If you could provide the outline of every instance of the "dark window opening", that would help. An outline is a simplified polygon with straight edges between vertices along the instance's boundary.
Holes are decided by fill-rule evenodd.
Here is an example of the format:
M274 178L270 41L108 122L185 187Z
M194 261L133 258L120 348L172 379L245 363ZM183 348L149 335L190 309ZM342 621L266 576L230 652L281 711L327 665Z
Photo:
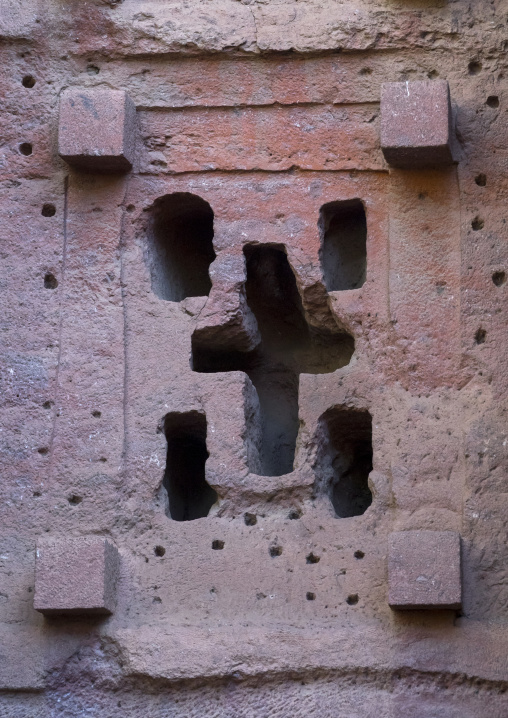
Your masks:
M324 373L331 372L348 364L354 351L354 342L351 336L339 331L333 334L311 330L306 321L294 276L285 253L281 247L263 245L245 247L247 273L246 292L247 304L257 320L262 342L251 352L220 351L209 345L200 345L198 337L193 336L193 370L200 372L244 371L249 376L256 390L259 402L259 465L249 470L266 476L280 476L293 470L299 422L298 413L299 373Z
M148 244L148 258L151 274L152 289L159 298L177 302L189 297L208 295L212 286L208 268L216 256L213 247L213 212L209 204L198 196L188 193L175 193L158 199L154 204Z
M364 410L334 408L327 411L321 418L320 424L324 432L323 450L317 473L320 484L329 496L337 517L343 518L362 515L372 503L372 494L368 484L368 478L372 468L372 420L370 414Z
M325 285L328 291L347 290L360 288L365 283L367 262L366 252L367 230L366 216L363 204L360 200L330 202L321 208L319 223L321 238L320 256Z
M167 443L167 458L163 484L168 494L169 506L169 516L176 521L189 521L207 516L211 508L218 498L217 494L205 480L205 464L209 455L206 446L207 425L205 416L196 412L172 413L166 416L164 427Z

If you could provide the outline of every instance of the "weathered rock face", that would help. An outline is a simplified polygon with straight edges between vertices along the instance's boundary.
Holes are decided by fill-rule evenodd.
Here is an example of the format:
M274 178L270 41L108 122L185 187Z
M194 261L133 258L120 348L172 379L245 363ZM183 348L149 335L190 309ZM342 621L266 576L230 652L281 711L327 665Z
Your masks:
M507 428L508 354L506 206L508 135L505 43L508 2L470 3L460 0L302 0L187 0L183 2L116 0L5 1L0 9L2 140L0 148L1 288L0 715L18 716L272 716L506 718L508 679ZM403 148L403 168L397 164L387 147Z

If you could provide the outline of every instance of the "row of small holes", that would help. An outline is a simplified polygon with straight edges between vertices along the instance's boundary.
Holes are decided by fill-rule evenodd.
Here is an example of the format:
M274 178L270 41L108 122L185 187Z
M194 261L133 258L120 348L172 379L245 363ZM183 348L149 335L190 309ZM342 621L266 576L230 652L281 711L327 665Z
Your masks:
M282 553L282 547L279 545L274 545L269 548L270 557L279 557ZM312 552L306 556L306 564L318 564L321 558ZM213 550L222 550L226 543L222 540L214 539L211 546ZM161 546L157 546L153 549L156 556L164 556L165 552L165 548ZM361 560L365 555L363 551L358 550L354 552L354 557Z
M347 604L352 606L357 604L359 600L358 594L349 594L346 600ZM306 593L306 598L308 601L312 601L316 600L316 594L310 591ZM259 593L255 596L258 600L266 597L266 595L262 593ZM153 602L156 603L161 603L160 597L154 597ZM215 594L217 589L211 589L210 593Z
M351 606L355 605L358 603L359 599L359 595L357 594L349 594L346 600L346 603ZM314 601L316 598L316 594L312 592L307 592L306 595L306 599L310 601Z
M51 273L47 273L44 278L44 287L48 289L56 289L58 285L58 282L55 276ZM44 203L41 212L42 216L47 217L53 217L56 213L56 208L54 204L50 203ZM30 156L33 152L33 148L32 143L24 142L19 145L19 152L25 156ZM22 85L26 88L32 88L35 86L36 82L35 78L31 75L25 75L22 79ZM40 449L38 453L42 453Z
M481 71L483 66L479 61L471 61L468 65L468 75L478 75ZM372 74L372 69L368 67L365 67L360 70L359 74L363 76ZM428 79L434 79L438 77L439 73L435 70L431 70L427 73ZM425 37L427 33L423 33L421 37Z
M497 271L492 274L492 280L496 287L502 286L506 280L506 272L502 271ZM477 186L485 187L487 183L487 176L483 173L479 173L474 180ZM478 231L484 227L484 221L478 217L475 217L472 222L472 227L474 231ZM492 96L487 99L487 104L492 107L497 107L499 104L498 97ZM482 343L481 341L476 343Z
M30 156L33 151L32 143L24 142L19 145L19 150L21 154L25 156ZM22 85L26 88L33 88L36 82L35 78L31 75L27 75L22 78Z
M359 600L358 594L349 594L346 600L347 605L356 605ZM212 540L212 550L220 550L224 548L225 542L221 540ZM278 546L272 546L269 550L271 556L273 557L282 555L282 547ZM312 553L311 552L306 558L306 562L309 564L314 564L319 562L321 558ZM158 544L154 549L154 554L158 557L163 557L166 552L165 548ZM310 591L306 593L306 599L313 602L316 598L316 594ZM359 550L354 553L355 558L360 559L364 557L365 553Z

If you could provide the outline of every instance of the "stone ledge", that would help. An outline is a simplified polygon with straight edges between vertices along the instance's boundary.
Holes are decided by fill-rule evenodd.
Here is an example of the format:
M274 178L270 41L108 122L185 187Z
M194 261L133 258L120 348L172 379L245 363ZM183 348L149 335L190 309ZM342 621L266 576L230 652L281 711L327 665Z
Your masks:
M508 629L499 625L489 627L463 619L452 624L442 612L430 622L413 626L401 624L390 639L382 627L372 623L337 629L316 625L312 631L293 628L273 630L231 624L223 629L215 627L205 628L166 626L164 630L155 626L132 629L121 629L113 635L125 661L125 672L131 676L145 676L170 682L199 678L213 678L240 675L244 677L289 672L296 674L315 671L350 670L353 666L376 670L396 670L406 668L416 671L473 677L493 681L506 681L505 658Z

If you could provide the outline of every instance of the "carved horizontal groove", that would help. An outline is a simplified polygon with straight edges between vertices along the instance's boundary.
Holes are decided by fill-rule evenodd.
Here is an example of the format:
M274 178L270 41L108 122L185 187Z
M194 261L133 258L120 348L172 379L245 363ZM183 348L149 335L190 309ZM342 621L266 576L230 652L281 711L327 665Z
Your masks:
M213 175L219 176L252 175L293 175L297 173L306 174L338 174L342 173L348 176L364 174L384 174L388 175L389 171L387 167L365 168L352 170L347 168L329 169L308 169L294 165L285 169L262 169L258 168L252 169L222 169L174 171L168 170L163 173L172 176ZM145 170L134 173L130 173L140 176L161 176L161 170L150 172Z
M320 102L318 101L294 102L273 101L262 103L252 103L210 104L192 104L170 105L136 105L137 112L164 112L179 111L183 110L188 111L206 111L215 110L222 111L226 110L263 109L276 109L328 107L367 108L379 108L380 103L379 99L374 101L331 102L327 101Z
M332 681L339 682L344 687L351 685L371 686L381 690L393 691L395 685L406 688L414 687L440 690L454 688L454 694L450 693L450 699L455 700L460 694L460 688L464 694L471 691L487 694L502 694L508 692L508 681L485 679L475 675L467 675L461 672L446 672L417 670L402 666L384 670L378 670L364 665L350 669L303 668L274 671L269 669L247 674L238 669L225 672L223 676L207 676L173 679L160 676L154 677L138 672L130 674L123 682L123 688L135 688L138 683L144 688L149 685L153 688L167 686L177 683L182 687L199 689L204 686L219 685L224 681L230 681L232 676L245 687L257 685L261 679L265 688L272 683L307 681L306 682Z

